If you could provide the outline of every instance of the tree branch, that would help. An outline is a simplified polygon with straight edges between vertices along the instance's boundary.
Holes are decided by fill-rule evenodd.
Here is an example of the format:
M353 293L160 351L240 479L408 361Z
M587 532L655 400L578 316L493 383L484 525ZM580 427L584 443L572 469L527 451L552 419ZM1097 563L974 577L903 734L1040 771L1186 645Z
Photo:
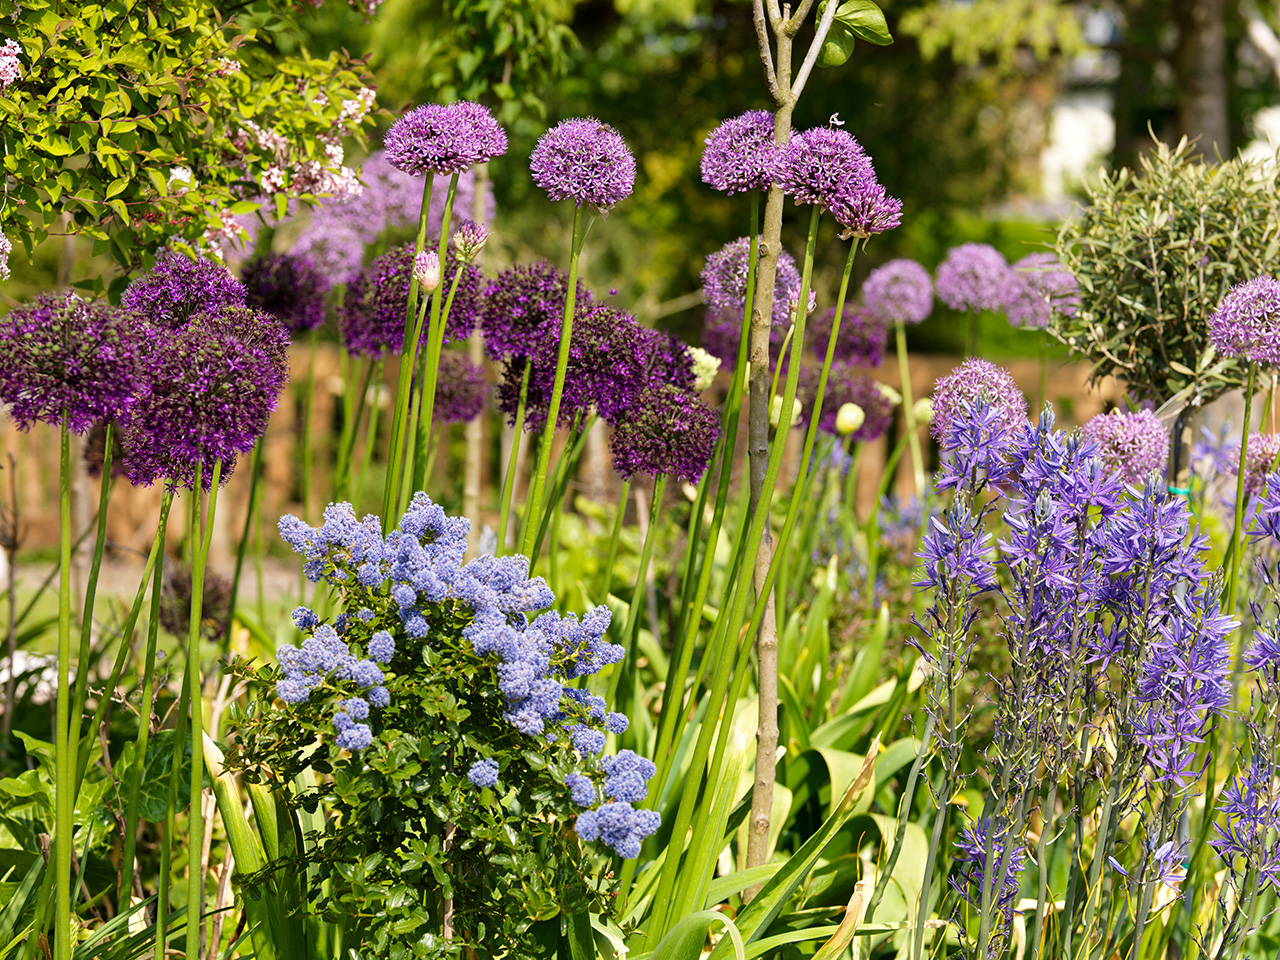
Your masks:
M775 104L780 104L782 95L777 79L773 62L768 32L765 21L764 0L753 0L753 19L757 36L760 57L764 71L766 83L770 94ZM772 5L776 5L776 0L771 0Z
M832 25L839 0L832 0L827 5L817 26L815 36L792 85L791 96L793 101L798 99L816 62L819 53ZM805 0L802 4L802 12L811 0Z
M800 4L794 15L790 19L785 27L793 37L796 34L806 18L812 6L814 0L801 0ZM838 4L838 0L833 0L834 3ZM828 4L829 7L833 4Z
M768 0L768 10L771 23L775 31L779 30L783 16L777 0Z

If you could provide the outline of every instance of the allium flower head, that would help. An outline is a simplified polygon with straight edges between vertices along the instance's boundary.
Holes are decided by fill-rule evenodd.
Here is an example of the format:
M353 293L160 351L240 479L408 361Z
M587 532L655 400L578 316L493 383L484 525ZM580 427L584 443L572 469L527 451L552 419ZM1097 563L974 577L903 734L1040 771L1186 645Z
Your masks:
M483 411L491 391L482 368L474 364L462 353L455 351L442 351L437 375L434 408L434 418L447 422L459 423L472 421Z
M1053 253L1040 252L1027 255L1014 263L1004 293L1004 307L1012 325L1025 328L1042 329L1048 326L1054 314L1073 316L1080 303L1079 286L1073 275L1062 266Z
M528 265L515 265L502 272L485 290L479 323L484 334L486 351L490 359L499 360L508 357L527 357L535 354L550 337L558 339L568 288L568 274L544 260ZM583 282L578 280L574 308L584 310L593 303L592 294Z
M275 317L294 333L316 329L323 323L325 315L325 301L329 288L329 281L316 267L310 256L285 253L268 253L249 260L242 269L247 305L263 310Z
M474 102L462 101L448 105L428 104L417 108L401 117L389 130L384 141L387 159L398 169L415 176L422 176L428 173L447 174L461 173L474 165L504 154L507 148L507 138L501 126L486 108Z
M865 411L859 406L850 402L841 405L837 412L836 421L836 433L843 436L853 433L861 428L866 418Z
M872 162L856 139L847 131L831 127L817 127L794 135L779 153L777 181L797 204L818 204L829 211L845 229L845 236L865 237L897 226L901 218L901 202L887 195L877 180Z
M1027 421L1026 399L1007 370L981 359L969 358L951 372L937 381L933 394L934 419L930 425L931 433L940 445L946 446L951 427L966 405L971 405L981 396L986 396L995 417L1007 431Z
M822 406L818 413L820 429L832 435L847 435L855 442L872 441L883 435L892 421L894 405L882 389L883 385L852 364L837 361L833 363L829 372ZM821 364L810 364L801 369L800 388L807 402L813 404L821 371ZM838 423L840 412L846 405L857 406L862 412L862 422L847 434L840 434ZM846 413L846 426L850 415Z
M723 122L707 136L701 162L702 180L715 189L729 194L754 190L766 191L772 186L777 163L778 148L773 139L774 123L772 114L763 110L752 110Z
M42 294L30 303L20 305L0 318L0 401L9 405L12 417L23 430L36 421L59 425L65 416L69 431L82 434L103 418L125 418L148 388L154 373L153 353L157 336L153 328L134 313L114 308L102 302L87 302L74 295Z
M745 302L750 250L750 238L743 237L729 243L708 258L701 274L703 299L708 306L702 341L704 348L730 367L736 362ZM794 260L785 250L781 250L778 257L770 336L771 356L776 356L791 324L792 305L799 292L800 276Z
M1218 352L1230 357L1242 357L1267 365L1280 365L1280 282L1271 276L1260 276L1231 288L1208 321L1208 337Z
M1126 483L1140 487L1152 471L1164 472L1169 453L1169 434L1151 410L1141 410L1133 413L1114 411L1093 417L1082 428L1083 435L1097 444L1099 456L1110 466L1118 470Z
M832 359L867 367L878 367L883 360L887 336L886 324L879 316L849 303L844 309ZM821 359L825 358L835 314L835 307L816 315L810 321L806 335L806 344L814 355Z
M439 254L434 250L425 250L415 255L412 271L412 278L418 283L420 291L427 293L433 293L440 287L441 269Z
M535 184L546 192L553 202L570 197L577 206L590 205L603 214L633 191L636 172L635 161L624 139L615 129L592 118L577 118L563 121L543 134L536 145L530 159L530 167Z
M220 263L204 258L193 260L176 251L166 250L160 254L152 271L130 282L122 297L122 306L138 312L151 323L171 330L180 328L198 313L213 312L228 306L245 306L247 288Z
M1267 476L1273 471L1277 456L1280 452L1280 434L1251 433L1249 437L1245 468L1245 494L1250 495L1262 495L1266 489ZM1238 475L1240 467L1240 451L1238 445L1233 452L1231 465L1234 473Z
M627 480L639 473L655 476L669 474L679 479L693 481L700 479L709 463L719 436L719 417L692 392L669 386L645 388L630 416L616 422L611 445L615 470Z
M926 269L914 260L900 258L889 261L871 272L862 286L862 298L867 310L887 323L917 324L927 318L933 309L933 282Z
M951 249L945 259L938 267L935 276L935 288L938 298L954 310L1001 310L1010 280L1011 269L1003 255L991 245L979 243L965 243Z

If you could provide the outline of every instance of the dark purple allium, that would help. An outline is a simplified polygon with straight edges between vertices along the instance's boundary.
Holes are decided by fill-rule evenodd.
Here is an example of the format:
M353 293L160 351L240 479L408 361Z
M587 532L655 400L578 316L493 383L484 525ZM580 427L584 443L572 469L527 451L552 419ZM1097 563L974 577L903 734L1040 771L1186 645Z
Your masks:
M897 226L901 218L901 202L888 196L877 180L871 160L854 137L846 131L830 127L816 127L794 135L779 153L777 179L785 193L791 195L797 204L818 204L829 211L845 229L845 237L865 237Z
M687 390L694 390L696 381L695 359L688 346L671 332L641 328L642 351L647 367L646 381L650 386L671 385Z
M429 104L417 108L402 116L389 130L384 140L387 159L395 168L415 176L423 176L429 173L448 174L461 173L474 165L504 154L507 148L507 138L501 126L486 108L474 102L460 101L449 105Z
M1012 325L1025 328L1042 329L1046 327L1055 313L1070 317L1074 314L1080 303L1079 286L1073 275L1062 266L1053 253L1040 252L1027 255L1014 263L1005 290L1005 310Z
M658 386L645 388L629 415L615 423L612 444L614 469L627 480L639 473L655 476L669 473L676 478L693 482L701 478L714 452L720 429L718 416L693 393L673 386Z
M615 129L592 118L577 118L563 121L543 134L536 145L530 159L530 167L535 184L546 192L553 202L570 197L576 206L591 205L603 215L618 202L630 195L634 187L636 168L634 159L624 139Z
M1114 411L1093 417L1082 428L1083 435L1097 444L1099 456L1110 466L1117 469L1125 482L1137 486L1141 485L1152 471L1164 472L1169 454L1169 433L1151 410L1141 410L1133 413Z
M1280 434L1250 433L1246 458L1244 487L1246 495L1260 495L1266 490L1266 478L1275 468L1277 457L1280 453ZM1232 452L1231 471L1238 475L1240 460L1239 445Z
M275 375L279 377L282 384L288 379L289 373L288 349L290 342L289 332L280 321L264 311L246 307L225 308L213 314L197 314L190 322L190 326L199 325L234 338L249 347L260 351L272 363Z
M969 358L947 375L939 379L934 387L933 400L934 417L930 428L933 436L944 448L948 443L948 434L964 406L985 395L991 404L996 417L1008 430L1027 422L1027 404L1024 396L1007 370L981 359Z
M889 261L871 272L862 286L862 297L867 310L879 317L887 324L895 323L912 324L920 323L929 316L933 308L933 282L926 269L914 260L900 258Z
M862 424L848 435L855 442L872 441L883 435L892 421L894 404L881 388L881 384L850 363L835 361L830 369L819 417L819 428L833 435L838 435L837 422L840 408L847 404L852 404L862 409L864 416ZM800 378L800 389L806 403L811 406L814 400L821 371L820 363L802 367Z
M149 485L164 476L173 488L194 488L198 473L206 490L211 486L214 462L221 459L223 481L232 473L238 455L249 451L265 429L285 381L279 360L262 347L233 336L214 316L198 319L161 345L156 357L158 371L149 394L136 406L123 439L127 466L132 482ZM262 320L276 322L262 313Z
M958 849L956 860L960 865L958 875L950 880L952 887L972 905L981 908L984 883L990 892L990 901L999 913L1005 926L1011 921L1020 883L1020 877L1026 862L1025 843L1022 838L1009 836L1008 827L998 820L993 832L991 817L984 817L965 826L956 842ZM988 860L988 843L991 851Z
M750 250L750 238L743 237L729 243L708 258L701 274L703 299L713 314L726 314L726 321L734 323L735 340L744 313ZM801 280L795 260L783 249L779 253L772 316L772 322L781 342L791 321L792 301L798 296ZM732 362L732 357L721 357L728 362Z
M1261 276L1232 287L1208 321L1208 339L1219 353L1232 357L1244 357L1250 360L1268 365L1280 365L1280 282L1270 276Z
M0 401L9 405L12 418L24 430L37 421L58 425L65 419L70 432L84 433L100 420L124 418L147 389L154 371L153 357L157 344L166 337L137 314L96 301L85 301L74 295L44 294L0 317Z
M839 330L833 359L867 367L877 367L883 361L887 335L885 324L879 317L866 310L850 304L845 306ZM806 347L819 359L825 358L835 313L834 307L810 318L806 333Z
M212 312L226 306L245 306L247 289L221 263L208 259L193 260L176 251L166 250L160 254L152 271L132 281L123 294L121 306L138 312L151 323L170 330L178 329L197 313Z
M753 110L724 121L707 136L701 162L702 180L715 189L729 194L754 190L767 191L773 183L777 162L778 148L773 139L774 127L773 115L766 110Z
M261 309L275 317L294 333L317 329L323 322L325 315L325 302L330 282L316 267L310 256L281 253L269 253L253 257L242 269L248 306Z
M485 290L479 320L485 339L486 352L491 359L500 360L506 357L526 357L535 354L549 337L558 340L568 288L568 274L545 261L526 265L515 265L502 272ZM584 283L579 279L575 299L575 310L580 311L593 304L593 296Z
M1002 310L1006 291L1011 281L1011 269L1003 255L991 245L979 243L967 243L952 248L937 269L935 276L935 289L938 299L954 310Z
M485 377L483 368L472 363L464 354L454 351L442 351L437 375L434 408L435 419L453 423L468 422L474 419L483 411L492 389Z
M403 344L409 288L414 259L414 243L407 243L376 258L351 281L338 312L339 326L344 344L351 355L360 356L399 353ZM459 264L452 251L447 250L440 295L447 293L460 268L462 273L444 330L444 343L466 339L474 327L480 307L481 273L474 265ZM437 243L428 240L427 249L435 250Z

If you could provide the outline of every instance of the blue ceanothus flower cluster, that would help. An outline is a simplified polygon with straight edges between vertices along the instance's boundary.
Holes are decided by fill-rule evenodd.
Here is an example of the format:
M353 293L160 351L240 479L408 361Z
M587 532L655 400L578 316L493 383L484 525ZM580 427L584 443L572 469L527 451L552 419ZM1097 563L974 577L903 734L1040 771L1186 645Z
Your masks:
M330 504L319 528L287 515L278 523L282 538L304 557L304 574L313 582L326 581L345 598L345 610L330 626L305 606L294 611L293 621L306 636L300 645L283 645L276 654L282 674L275 692L287 705L307 702L317 690L334 695L332 720L338 746L356 753L374 743L376 723L373 712L390 706L389 677L423 668L421 658L408 655L412 646L433 645L434 630L461 630L462 648L490 665L503 699L505 719L521 734L555 744L563 734L580 759L580 770L566 776L564 787L577 807L591 808L600 796L609 800L597 809L584 809L577 819L577 833L586 841L600 840L623 857L638 856L641 841L657 829L659 814L631 806L645 799L654 764L628 750L601 759L607 732L622 734L629 723L624 715L608 711L604 699L572 684L623 658L623 648L604 639L611 613L602 605L580 617L548 610L555 598L542 577L528 577L528 558L483 556L464 563L469 520L450 517L424 493L417 494L395 530L384 536L377 516L358 519L349 503ZM478 788L498 788L502 771L499 757L477 757L466 776Z

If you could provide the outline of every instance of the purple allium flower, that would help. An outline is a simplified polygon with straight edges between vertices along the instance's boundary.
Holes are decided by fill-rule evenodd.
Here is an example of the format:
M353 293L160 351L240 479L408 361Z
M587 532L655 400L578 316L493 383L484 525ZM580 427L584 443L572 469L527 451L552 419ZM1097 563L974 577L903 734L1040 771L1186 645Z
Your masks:
M263 310L275 317L294 333L316 329L323 323L325 315L325 301L330 285L309 256L284 253L269 253L254 257L242 267L247 305Z
M461 173L474 165L504 154L507 148L507 138L501 126L486 108L474 102L460 101L449 105L427 104L410 111L394 123L386 135L384 144L388 161L398 169L415 176L423 176L428 173L447 174Z
M715 189L729 194L754 190L767 191L773 183L777 164L778 148L773 139L774 127L773 115L766 110L752 110L723 122L707 136L701 162L702 180Z
M1280 365L1280 281L1264 275L1232 287L1208 320L1208 339L1220 353L1230 357L1242 357L1268 365Z
M731 242L708 257L701 275L704 301L708 306L702 341L703 347L730 368L736 363L742 320L744 313L750 250L750 239L744 237ZM775 358L791 324L792 303L798 296L801 280L795 260L783 249L779 254L770 334L771 356Z
M411 276L418 284L420 290L426 293L433 293L439 288L441 277L441 266L438 253L433 249L425 249L414 256Z
M529 159L534 183L546 192L553 202L570 197L577 206L590 205L603 214L633 191L636 172L635 161L624 139L615 129L592 118L578 118L563 121L543 134Z
M588 777L578 773L568 773L565 778L565 785L569 788L571 799L576 805L586 807L594 803L597 796L594 785Z
M667 331L660 331L641 327L642 351L647 371L646 383L651 386L670 385L693 391L697 380L694 356L689 347L679 337Z
M1005 293L1010 281L1011 268L1001 253L990 245L981 243L966 243L952 248L935 273L935 291L938 298L952 309L974 311L1002 309L1005 301Z
M103 418L125 418L148 388L153 375L156 341L165 339L137 314L68 294L42 294L30 303L20 305L0 318L0 402L10 405L10 414L22 430L39 420L56 426L66 420L69 431L82 434Z
M917 324L927 318L933 309L933 282L926 269L914 260L900 258L889 261L870 272L861 289L863 301L868 311L879 317L886 323Z
M947 446L950 430L966 404L972 404L981 396L986 396L998 421L1009 431L1027 421L1026 399L1007 370L981 359L969 358L947 375L939 379L934 387L933 400L934 417L930 427L932 434L940 445Z
M340 331L346 348L352 355L362 356L398 353L403 345L409 288L414 255L414 243L408 243L376 258L351 281L338 313ZM462 271L444 331L444 343L466 339L474 327L479 308L481 275L473 265L459 263L449 250L446 255L442 288L447 290L458 271ZM427 248L434 249L437 244L428 240Z
M232 472L238 455L249 451L264 431L286 379L280 360L264 347L233 335L216 317L194 321L162 344L156 354L157 372L150 392L138 404L123 437L126 465L132 482L147 485L164 476L174 488L193 488L198 473L206 490L211 485L214 462L221 459L224 482ZM283 329L279 322L251 310L262 319Z
M132 281L123 294L121 306L138 312L150 322L167 329L179 329L198 313L215 312L224 307L246 305L246 289L244 284L230 273L221 263L208 259L193 260L176 251L166 249L158 257L154 268L148 273Z
M1277 457L1280 453L1280 434L1250 433L1245 468L1245 494L1250 495L1261 495L1266 488L1266 478L1275 468ZM1240 452L1238 444L1232 452L1231 465L1231 472L1238 475L1240 467Z
M839 410L847 403L863 409L864 419L861 425L849 435L854 442L872 441L883 435L892 421L894 405L882 390L879 383L852 364L838 361L833 363L829 372L822 407L818 412L819 428L833 435L838 434L837 425ZM813 404L821 371L820 364L811 364L801 369L800 390L807 403Z
M18 56L23 53L23 49L15 40L7 39L0 47L0 89L5 89L18 80L21 76L21 67Z
M844 309L836 342L833 360L866 367L877 367L883 362L887 336L887 330L884 321L877 315L848 303ZM812 354L820 359L825 359L835 314L835 307L811 317L806 330L806 345Z
M437 420L456 423L468 422L474 419L483 411L492 390L485 377L483 368L474 364L462 353L455 351L442 351L436 381L434 415Z
M490 759L483 759L474 763L468 771L467 776L471 783L480 788L490 788L495 787L498 781L499 767L497 761Z
M1025 328L1042 329L1047 327L1054 313L1073 316L1080 302L1079 288L1074 276L1061 265L1053 253L1041 252L1028 255L1014 263L1004 291L1004 308L1012 325Z
M1169 434L1152 411L1146 409L1133 413L1126 413L1116 410L1093 417L1082 428L1083 435L1097 444L1099 456L1110 466L1117 469L1125 483L1141 486L1150 472L1157 471L1163 474L1169 454Z
M460 260L465 263L471 263L477 258L487 242L489 233L486 227L469 219L462 221L452 238L453 247Z
M558 339L568 288L568 274L544 260L528 265L516 265L502 272L485 290L479 322L485 337L486 352L494 361L509 357L529 357L537 353L549 338ZM575 297L575 310L582 311L591 306L594 298L584 283L579 279Z
M793 135L789 143L782 147L778 156L777 181L797 204L818 204L829 211L845 229L845 236L865 237L897 226L901 218L901 202L888 196L877 181L872 162L856 139L847 131L830 127L818 127Z
M951 879L951 886L971 904L980 907L983 899L982 890L985 882L991 892L991 902L999 912L1005 925L1010 923L1019 888L1021 874L1026 864L1026 850L1022 838L1009 838L1007 825L997 824L993 832L990 817L984 817L977 821L970 821L957 840L958 853L956 859L961 866L957 876ZM990 862L987 853L988 841L991 848Z
M693 393L673 386L658 386L645 389L629 415L615 423L611 446L615 471L628 480L638 473L656 476L669 473L682 480L695 481L701 478L713 454L719 435L719 417Z

